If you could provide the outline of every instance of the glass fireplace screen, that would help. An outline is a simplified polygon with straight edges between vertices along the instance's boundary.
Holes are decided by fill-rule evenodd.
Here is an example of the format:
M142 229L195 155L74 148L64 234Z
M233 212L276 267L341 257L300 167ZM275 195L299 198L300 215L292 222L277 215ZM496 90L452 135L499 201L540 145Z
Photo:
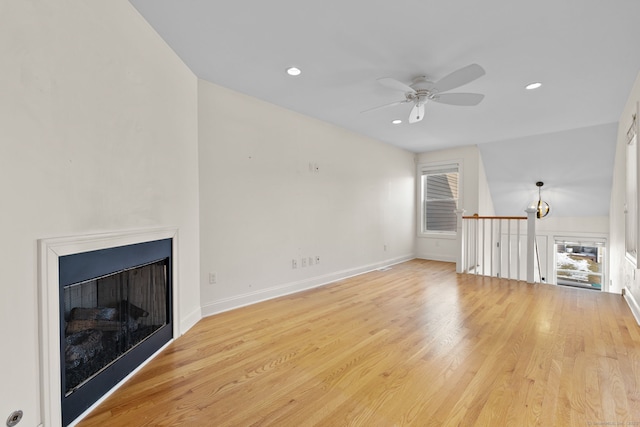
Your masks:
M65 286L63 291L64 307L64 370L65 396L71 394L133 348L144 341L169 322L169 309L167 299L168 263L168 259L129 269L102 277Z

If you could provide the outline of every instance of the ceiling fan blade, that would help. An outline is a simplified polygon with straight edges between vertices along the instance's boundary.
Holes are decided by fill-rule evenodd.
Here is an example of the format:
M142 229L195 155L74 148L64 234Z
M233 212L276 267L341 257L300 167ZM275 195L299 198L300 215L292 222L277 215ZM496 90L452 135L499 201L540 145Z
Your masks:
M424 116L424 104L416 104L412 109L409 116L409 123L414 123L418 122L422 120Z
M431 100L438 103L461 106L474 106L479 104L483 99L485 95L473 93L446 93L444 94L438 94L434 96Z
M360 112L363 113L374 111L376 110L394 106L409 102L406 100L401 100L403 101L398 101L387 104L382 105L364 110Z
M401 82L392 78L384 77L386 78L381 78L377 79L378 82L387 88L404 92L415 92L415 90L408 85Z
M442 92L450 90L466 84L484 75L485 71L479 64L472 64L453 72L436 82L433 90L436 92Z

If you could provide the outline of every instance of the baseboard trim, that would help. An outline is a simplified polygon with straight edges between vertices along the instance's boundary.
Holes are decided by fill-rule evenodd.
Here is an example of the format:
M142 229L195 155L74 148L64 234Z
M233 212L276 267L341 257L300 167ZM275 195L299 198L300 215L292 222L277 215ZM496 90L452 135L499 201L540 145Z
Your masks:
M179 325L180 325L179 334L182 335L194 326L202 317L202 309L199 307L194 310L188 315L181 319Z
M205 317L279 297L326 285L346 278L355 276L389 266L415 259L415 255L409 254L403 256L354 268L318 276L295 282L288 283L252 292L223 299L206 304L202 306L202 316Z
M455 255L454 257L448 256L442 254L438 254L432 253L434 254L422 254L416 255L416 258L426 260L438 261L447 262L451 262L455 263L456 262Z
M631 291L627 286L623 290L623 296L627 303L638 325L640 325L640 306L633 295Z

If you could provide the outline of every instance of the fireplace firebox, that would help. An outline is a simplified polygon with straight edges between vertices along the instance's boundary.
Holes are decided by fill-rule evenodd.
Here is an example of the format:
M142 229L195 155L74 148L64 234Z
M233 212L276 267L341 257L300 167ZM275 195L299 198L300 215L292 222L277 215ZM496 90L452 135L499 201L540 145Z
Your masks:
M164 345L173 338L171 267L172 239L159 240L59 256L60 368L62 423L68 425L112 388Z

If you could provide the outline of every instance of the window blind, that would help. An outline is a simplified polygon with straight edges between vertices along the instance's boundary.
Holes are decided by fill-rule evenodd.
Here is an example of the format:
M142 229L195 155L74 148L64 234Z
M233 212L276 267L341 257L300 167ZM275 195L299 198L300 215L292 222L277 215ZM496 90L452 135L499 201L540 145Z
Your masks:
M457 164L449 164L422 168L423 229L423 232L456 232L456 220L455 209L457 208L459 193L459 168Z

